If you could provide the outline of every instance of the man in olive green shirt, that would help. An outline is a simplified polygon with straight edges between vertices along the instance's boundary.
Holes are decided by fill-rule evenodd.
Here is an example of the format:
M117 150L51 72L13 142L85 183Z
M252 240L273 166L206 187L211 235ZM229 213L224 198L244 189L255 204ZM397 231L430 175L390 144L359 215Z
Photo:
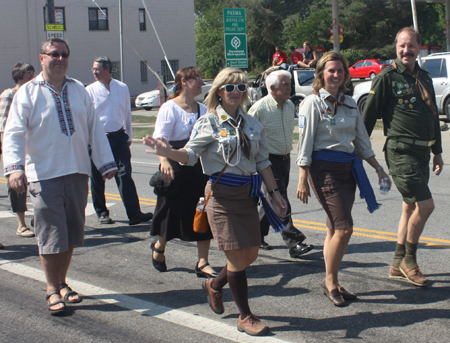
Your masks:
M401 279L405 278L417 286L426 286L427 280L422 274L416 262L416 253L418 242L427 220L434 209L434 204L428 184L430 174L429 170L430 152L434 153L433 162L433 170L438 176L443 168L441 136L434 91L430 75L417 64L416 59L420 50L420 34L412 28L407 27L398 32L396 38L396 45L397 57L393 65L383 70L374 80L364 109L363 117L367 130L370 136L378 116L381 112L387 141L384 148L386 160L390 173L397 188L403 196L403 209L398 229L398 239L393 261L389 274L390 278Z

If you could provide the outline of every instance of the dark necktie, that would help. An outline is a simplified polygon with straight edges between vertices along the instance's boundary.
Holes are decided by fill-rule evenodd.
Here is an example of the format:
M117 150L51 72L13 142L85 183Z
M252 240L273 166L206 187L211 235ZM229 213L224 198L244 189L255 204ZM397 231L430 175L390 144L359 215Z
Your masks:
M334 116L336 116L338 106L342 106L346 107L350 109L357 109L354 107L352 107L346 104L345 103L345 95L342 96L340 100L336 100L333 96L329 95L329 96L325 98L327 100L333 103L334 109L333 117Z
M239 116L238 122L231 118L227 120L233 125L233 127L237 128L241 144L241 148L244 155L247 159L250 159L250 149L251 147L249 139L245 133L244 134L243 130L245 119L241 116Z

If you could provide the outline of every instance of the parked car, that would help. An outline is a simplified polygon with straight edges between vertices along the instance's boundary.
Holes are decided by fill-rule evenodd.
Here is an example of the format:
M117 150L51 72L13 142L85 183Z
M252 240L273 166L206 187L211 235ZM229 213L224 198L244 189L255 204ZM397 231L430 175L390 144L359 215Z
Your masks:
M296 108L295 115L297 118L298 114L298 108L302 100L307 96L311 94L313 90L312 85L315 78L315 68L299 68L292 71L292 88L290 100L293 102ZM267 90L265 86L264 81L265 72L262 72L254 82L250 82L249 87L249 94L251 106L257 101L268 94Z
M444 114L450 121L450 78L449 74L450 68L450 55L449 51L444 53L440 53L432 54L422 58L422 68L429 72L432 78L436 97L436 101L439 114ZM354 89L353 99L356 101L361 114L364 108L366 100L370 90L372 81L369 81L358 84Z
M153 108L158 108L160 105L160 93L159 88L155 88L157 89L151 91L140 94L136 99L135 102L136 107L140 108L144 108L146 110L150 110ZM202 87L202 93L194 98L198 102L203 102L207 95L212 85L211 83L204 83ZM171 81L166 84L170 94L174 92L174 83L175 82Z
M356 63L350 67L350 73L352 78L358 78L363 79L368 78L372 79L380 72L386 67L391 64L385 62L385 61L373 59L366 59L368 60L363 60Z
M364 82L357 84L354 88L354 93L353 98L356 102L360 113L362 113L365 105L366 100L371 88L372 81L366 81L368 82Z

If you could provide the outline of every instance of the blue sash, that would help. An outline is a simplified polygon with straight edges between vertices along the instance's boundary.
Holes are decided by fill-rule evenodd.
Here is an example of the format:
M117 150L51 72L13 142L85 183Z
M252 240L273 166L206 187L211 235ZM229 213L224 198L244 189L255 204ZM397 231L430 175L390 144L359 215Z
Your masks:
M219 184L236 187L245 185L252 184L252 189L249 197L259 197L262 202L263 207L266 215L271 225L275 230L276 233L284 229L286 226L274 211L266 199L263 192L261 190L262 180L262 176L259 174L255 174L251 176L244 176L229 174L224 173L218 181ZM215 182L219 175L219 173L211 175L209 181L213 183Z
M374 192L366 173L360 158L356 156L356 152L350 153L343 152L335 150L323 149L324 150L314 151L311 158L325 161L345 163L352 162L352 174L355 179L359 189L360 189L360 197L366 200L368 211L372 213L382 205L377 203Z

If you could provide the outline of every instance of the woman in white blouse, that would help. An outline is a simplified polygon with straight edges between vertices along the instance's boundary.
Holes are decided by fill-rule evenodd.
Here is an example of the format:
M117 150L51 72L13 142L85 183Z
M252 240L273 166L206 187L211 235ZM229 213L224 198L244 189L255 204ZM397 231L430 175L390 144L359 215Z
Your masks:
M204 233L194 233L193 228L193 222L196 206L200 197L204 197L204 190L208 177L203 174L200 162L192 166L181 166L176 162L160 156L160 168L164 181L169 182L175 176L176 187L173 187L171 193L166 196L158 196L154 216L152 220L150 232L151 236L159 236L157 240L151 244L153 266L161 272L167 271L167 267L164 254L167 242L174 238L178 238L185 241L197 241L198 251L198 261L195 267L195 271L198 277L216 277L217 275L208 263L208 254L212 235L211 231ZM166 138L174 148L181 148L187 143L193 127L198 118L206 113L206 107L193 99L202 92L203 79L199 70L195 67L186 67L177 71L175 81L175 90L166 103L161 106L155 126L154 138Z
M343 95L346 90L345 86L350 80L348 63L344 56L338 53L331 52L324 55L318 62L313 87L318 94L311 95L302 102L299 112L299 137L297 166L299 166L299 179L297 197L307 205L310 194L308 178L317 198L327 214L327 233L323 250L326 272L325 280L322 285L325 294L335 306L343 306L346 300L355 299L356 295L342 287L338 280L338 270L353 231L353 223L351 212L355 198L356 184L365 200L371 213L379 207L360 159L366 160L376 171L380 182L386 177L390 185L389 178L375 158L368 135L355 102L350 96Z

